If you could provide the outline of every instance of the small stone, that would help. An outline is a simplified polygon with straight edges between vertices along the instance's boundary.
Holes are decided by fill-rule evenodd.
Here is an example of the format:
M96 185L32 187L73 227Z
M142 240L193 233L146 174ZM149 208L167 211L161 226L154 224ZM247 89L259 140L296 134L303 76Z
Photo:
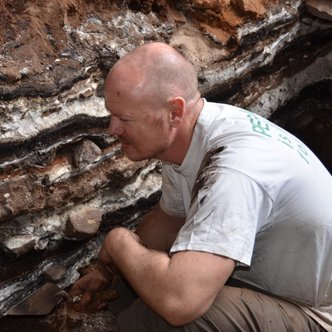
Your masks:
M79 95L79 97L83 99L88 98L92 96L93 96L94 93L92 89L88 89L84 91L82 91Z
M73 158L75 166L79 168L82 168L87 166L94 162L102 153L101 149L93 142L89 140L84 140L84 141L77 145L74 150L74 154Z
M101 223L102 218L102 214L100 210L96 208L86 206L82 206L69 213L68 218L66 224L64 235L66 238L73 239L81 240L90 237L95 234L98 230Z
M20 256L28 252L33 249L36 243L36 239L33 235L29 234L21 234L23 235L19 235L13 236L7 239L3 242L3 247L6 253L13 254L16 256Z
M0 74L3 79L9 83L14 83L18 81L21 77L21 75L16 67L12 66L5 68L3 67Z
M60 53L60 57L67 58L71 58L73 55L71 50L67 49Z
M25 67L21 69L19 73L23 76L27 76L29 73L29 68Z
M63 265L57 264L56 264L52 266L45 271L44 270L43 277L44 277L46 281L54 282L55 283L61 281L65 275L67 271L67 267Z
M103 22L99 19L94 17L89 17L88 19L87 17L87 22L95 24L102 26Z
M101 33L103 31L102 26L102 25L91 22L89 22L85 24L85 31L88 33Z
M241 12L245 14L256 18L261 17L262 17L266 14L266 10L264 6L261 1L253 0L233 0L233 2Z

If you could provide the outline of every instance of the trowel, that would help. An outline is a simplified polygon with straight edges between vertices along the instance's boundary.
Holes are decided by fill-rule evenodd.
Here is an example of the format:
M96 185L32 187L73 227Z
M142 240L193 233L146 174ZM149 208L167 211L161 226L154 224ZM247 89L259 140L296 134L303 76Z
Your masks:
M72 303L76 301L79 302L80 299L77 297L72 298L68 293L60 288L55 284L51 282L47 282L30 295L17 304L13 307L8 310L5 315L21 315L25 316L27 315L36 316L46 315L50 313L53 309L57 305L64 300L70 300Z

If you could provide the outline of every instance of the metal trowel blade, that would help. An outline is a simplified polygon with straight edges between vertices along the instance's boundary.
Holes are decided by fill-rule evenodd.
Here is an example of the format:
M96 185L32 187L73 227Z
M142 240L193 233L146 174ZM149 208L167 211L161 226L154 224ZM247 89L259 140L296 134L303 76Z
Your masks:
M7 311L5 315L29 315L33 316L38 315L45 315L49 314L56 305L61 301L61 297L56 295L62 290L58 286L50 282L48 282L39 288L34 292L26 298Z

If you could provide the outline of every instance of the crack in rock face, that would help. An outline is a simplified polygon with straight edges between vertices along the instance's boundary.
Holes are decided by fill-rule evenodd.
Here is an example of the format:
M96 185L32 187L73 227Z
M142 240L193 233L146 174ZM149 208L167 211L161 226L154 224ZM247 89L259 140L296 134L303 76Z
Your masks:
M1 1L0 6L0 151L0 316L47 280L51 280L62 288L68 287L78 279L79 273L92 265L105 234L118 224L135 230L140 217L159 201L161 184L160 163L154 160L131 162L122 152L120 143L108 134L110 116L104 105L104 81L107 74L117 60L134 48L148 42L159 41L170 44L191 61L197 70L200 88L203 96L212 101L229 103L249 110L271 119L300 137L315 151L331 172L331 80L332 66L330 8L327 0L220 0L190 1L186 0L66 1L43 2L29 1ZM73 316L67 329L74 331L93 331L98 324L100 331L115 329L113 316L99 313L91 316ZM40 324L41 329L61 330L62 312L57 311L51 318L33 320L31 330ZM0 319L0 330L17 331L19 322L12 324L8 319Z

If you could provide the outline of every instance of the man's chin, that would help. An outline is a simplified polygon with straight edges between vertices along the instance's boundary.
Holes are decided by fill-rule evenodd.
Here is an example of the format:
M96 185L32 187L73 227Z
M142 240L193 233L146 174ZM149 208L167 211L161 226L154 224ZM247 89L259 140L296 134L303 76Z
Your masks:
M138 161L144 161L142 160L150 159L146 157L136 156L129 155L125 153L126 156L129 160L137 162Z
M134 151L129 151L131 150L127 148L123 148L123 150L127 158L132 161L140 161L148 159L148 157L138 153Z

